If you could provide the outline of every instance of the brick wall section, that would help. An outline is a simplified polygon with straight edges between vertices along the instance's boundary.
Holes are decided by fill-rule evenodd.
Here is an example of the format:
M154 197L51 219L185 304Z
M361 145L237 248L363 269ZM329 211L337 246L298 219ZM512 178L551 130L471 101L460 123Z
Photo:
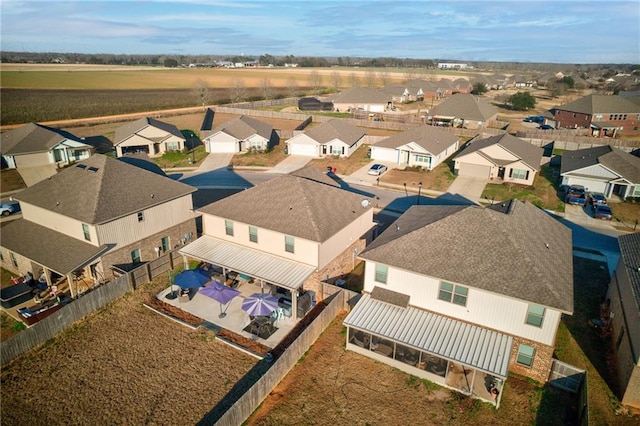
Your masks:
M182 245L180 241L188 232L192 233L192 241L197 238L195 218L189 220L139 241L120 248L102 257L105 278L109 280L115 278L110 265L127 264L131 264L131 252L136 249L140 249L141 262L149 261L157 258L158 255L154 248L161 247L161 239L168 235L171 248Z
M570 128L588 128L593 120L593 116L588 114L580 113L574 113L569 111L557 110L553 118L560 123L561 127ZM637 119L637 113L626 113L626 119L610 120L610 113L603 113L603 118L597 121L609 122L618 127L622 127L624 129L618 132L626 136L635 136L640 134L640 120ZM618 116L623 115L618 113L619 114L613 114Z
M542 383L547 383L551 369L554 347L546 345L519 337L513 336L514 342L509 364L509 370L520 375L528 377ZM519 346L521 343L535 348L535 352L532 367L527 367L516 363Z

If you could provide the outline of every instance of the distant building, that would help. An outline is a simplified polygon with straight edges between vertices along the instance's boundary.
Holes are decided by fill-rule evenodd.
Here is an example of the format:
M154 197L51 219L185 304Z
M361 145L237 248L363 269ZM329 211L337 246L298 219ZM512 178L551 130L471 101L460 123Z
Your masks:
M438 68L441 69L469 69L474 68L465 63L438 63Z

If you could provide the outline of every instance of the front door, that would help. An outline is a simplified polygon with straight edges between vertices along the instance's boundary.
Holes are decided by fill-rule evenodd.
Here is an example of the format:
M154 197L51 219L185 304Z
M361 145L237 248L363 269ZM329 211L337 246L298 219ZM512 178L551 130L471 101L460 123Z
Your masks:
M505 169L504 167L499 167L498 176L499 179L504 179Z

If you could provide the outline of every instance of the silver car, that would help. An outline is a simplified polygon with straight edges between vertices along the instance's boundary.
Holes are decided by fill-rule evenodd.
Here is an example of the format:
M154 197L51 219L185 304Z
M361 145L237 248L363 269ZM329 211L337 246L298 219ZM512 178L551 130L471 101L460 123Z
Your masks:
M368 171L368 174L371 175L378 176L382 174L387 170L387 166L380 164L377 163L372 165Z

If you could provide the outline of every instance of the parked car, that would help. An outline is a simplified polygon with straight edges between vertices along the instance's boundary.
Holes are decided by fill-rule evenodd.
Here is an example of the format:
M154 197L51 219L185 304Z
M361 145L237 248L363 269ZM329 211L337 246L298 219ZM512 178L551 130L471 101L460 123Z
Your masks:
M386 171L387 171L387 166L385 166L377 163L372 165L368 171L368 174L378 176L382 174Z
M522 121L527 122L533 122L541 124L544 122L544 116L528 116Z
M552 126L547 124L543 124L543 125L538 126L538 129L545 130L552 130L556 129Z
M21 211L21 209L19 203L4 203L0 204L0 214L5 217L10 215Z
M580 185L572 185L568 188L566 199L566 203L571 204L584 206L587 203L585 186Z
M558 194L559 198L564 199L566 199L566 197L568 194L570 187L569 185L560 185L558 188Z
M596 192L592 192L588 194L588 202L594 210L597 205L607 204L606 198L603 193Z
M607 205L602 204L596 206L594 212L594 218L598 219L607 220L612 220L613 218L613 214L609 206Z

